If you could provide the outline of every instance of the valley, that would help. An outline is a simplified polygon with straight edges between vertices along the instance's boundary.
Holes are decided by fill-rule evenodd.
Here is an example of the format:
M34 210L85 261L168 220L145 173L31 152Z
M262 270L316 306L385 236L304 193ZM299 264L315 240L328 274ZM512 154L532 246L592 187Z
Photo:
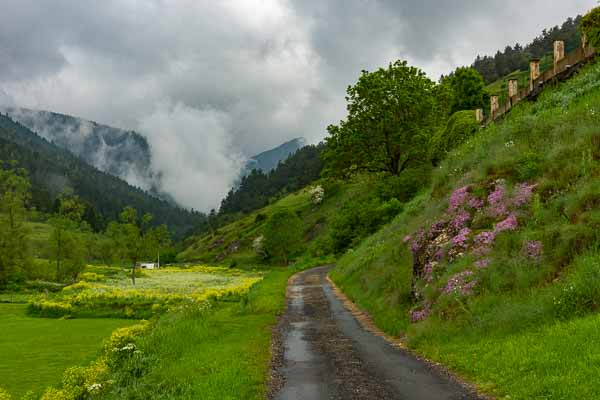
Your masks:
M258 53L268 60L267 89L249 103L230 100L256 79L229 80L214 103L152 101L152 119L134 107L130 119L153 132L172 135L153 143L185 142L186 150L199 149L195 163L183 158L172 164L189 169L184 176L202 176L177 183L204 200L218 193L221 201L200 211L178 205L176 193L163 192L151 145L143 132L126 131L76 117L1 103L17 86L0 87L0 185L0 378L0 400L223 399L257 400L448 399L597 399L600 350L600 103L600 6L543 31L528 44L514 44L432 80L430 72L401 59L371 65L360 59L344 94L334 91L346 110L340 118L320 101L330 101L328 84L307 75L277 75L292 68L274 55L281 50L276 40L244 55ZM284 136L297 138L248 158L236 150L242 144L253 150L266 143L282 143ZM253 32L292 11L280 9L260 22L243 20ZM167 64L182 75L188 67L175 46ZM282 95L281 83L302 82L307 92ZM289 53L323 69L305 46ZM161 80L151 73L136 96L150 93ZM327 131L320 142L307 140L314 124ZM178 82L187 94L216 90ZM206 184L226 175L228 192ZM326 7L310 13L317 28ZM366 18L384 4L362 8ZM301 114L299 105L318 104ZM329 125L317 118L326 112Z

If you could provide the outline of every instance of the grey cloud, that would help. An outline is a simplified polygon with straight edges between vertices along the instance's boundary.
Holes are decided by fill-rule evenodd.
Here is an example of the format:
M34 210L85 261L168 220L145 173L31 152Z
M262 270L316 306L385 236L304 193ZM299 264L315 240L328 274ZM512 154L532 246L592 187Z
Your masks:
M153 167L165 186L181 204L205 210L218 205L218 200L232 183L239 160L295 137L305 137L312 143L324 137L326 125L344 117L344 90L353 82L363 68L371 70L400 57L420 66L433 77L473 60L477 53L489 53L510 43L528 41L544 27L562 22L566 17L582 13L596 4L594 0L549 1L491 0L223 0L135 1L131 0L73 1L2 0L0 19L0 103L67 113L125 129L135 129L147 136L154 153ZM184 180L189 179L195 183L189 186ZM174 150L182 153L174 158Z

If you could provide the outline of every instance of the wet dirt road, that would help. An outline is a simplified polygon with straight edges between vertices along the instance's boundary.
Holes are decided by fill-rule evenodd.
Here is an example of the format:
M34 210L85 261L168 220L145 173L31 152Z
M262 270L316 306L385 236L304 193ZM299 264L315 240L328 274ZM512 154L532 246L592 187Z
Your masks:
M345 400L364 399L443 400L478 399L477 395L424 362L419 360L406 351L393 346L380 337L364 329L336 296L326 278L330 265L305 271L295 276L288 287L288 305L274 336L274 366L271 399L282 400L341 399Z

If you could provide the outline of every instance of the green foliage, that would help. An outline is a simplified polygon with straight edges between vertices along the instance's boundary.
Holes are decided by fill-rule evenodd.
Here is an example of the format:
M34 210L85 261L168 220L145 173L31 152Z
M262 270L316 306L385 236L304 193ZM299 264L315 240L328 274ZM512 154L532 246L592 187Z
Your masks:
M56 212L55 201L59 194L68 186L72 187L85 205L84 220L96 231L104 229L107 222L117 220L120 211L127 206L131 206L143 213L152 213L155 217L155 224L168 224L177 237L181 237L194 227L204 225L207 217L203 214L182 209L130 185L116 177L97 170L66 150L60 148L37 135L22 125L12 120L7 116L0 113L0 159L17 161L19 165L27 170L32 185L30 205L43 212Z
M86 225L82 225L81 221L84 211L84 206L81 202L78 197L68 193L64 193L58 198L59 204L58 213L50 219L50 223L54 229L49 239L51 260L56 266L56 281L60 282L66 279L74 281L79 273L84 269L84 245L80 237L75 232L87 229Z
M305 146L297 151L271 171L266 173L259 170L254 170L242 178L237 188L231 190L222 201L219 211L218 225L224 225L228 220L227 215L234 215L239 212L247 213L266 206L272 199L301 189L319 178L323 165L320 158L324 144Z
M595 386L586 380L592 376L578 367L585 351L577 352L578 345L583 347L599 318L573 319L597 312L600 283L598 276L598 250L600 226L598 203L600 165L597 126L600 122L598 82L600 78L600 67L594 63L567 82L545 90L536 103L522 103L502 122L489 125L449 152L433 174L431 190L405 205L404 210L394 221L365 240L341 258L331 276L348 295L372 315L377 325L389 333L405 335L410 346L422 353L455 369L499 397L509 395L513 398L594 398ZM508 225L492 216L496 209L489 197L499 184L506 189L492 196L513 212L518 225L494 233L493 247L481 249L481 256L471 252L475 235ZM451 201L458 202L461 191L481 200L465 206L473 219L466 222L467 251L462 250L462 237L457 231L447 232L442 227L460 220L450 209ZM438 261L428 266L432 271L432 280L412 274L421 250L442 248ZM458 281L458 293L446 285L458 274L468 269L472 290L459 291L467 285ZM514 210L520 187L530 187L533 192L523 208ZM410 248L423 227L423 244ZM411 321L411 312L428 311L414 316L425 319L421 322ZM421 283L416 293L411 293L411 281ZM567 374L571 370L579 372L565 379L557 369ZM434 226L447 235L430 234ZM572 376L581 383L573 386ZM547 348L552 348L555 355L549 355Z
M410 66L404 61L398 61L386 68L382 68L374 72L363 71L357 83L347 89L348 117L337 125L329 125L324 156L327 172L333 175L344 175L351 171L385 172L397 176L411 164L419 162L431 131L439 121L442 105L438 103L434 84L421 70Z
M16 399L25 399L38 400L46 387L60 382L60 377L67 368L76 365L84 365L94 361L102 347L102 340L109 337L114 329L131 324L132 320L100 319L55 319L28 317L25 313L26 305L18 304L0 304L0 326L2 326L2 338L0 342L0 376L2 376L2 386ZM31 389L30 395L25 393Z
M474 110L480 108L484 108L484 93L485 83L480 73L472 67L459 67L448 77L443 80L443 83L449 85L453 93L453 98L451 112L453 114L459 111L466 110Z
M291 255L299 249L302 239L302 224L298 215L290 211L283 210L275 213L270 217L265 226L264 231L264 249L268 255L276 260L281 260L287 266Z
M530 43L524 46L517 43L515 46L506 46L504 50L500 50L493 56L486 56L482 57L478 55L472 66L483 76L486 83L489 84L518 70L523 71L528 77L529 61L533 58L537 58L541 59L548 55L552 55L554 41L559 40L565 41L565 49L567 53L573 51L581 46L581 42L580 35L578 30L582 16L574 18L568 18L562 25L543 30L543 32Z
M430 158L436 166L449 152L463 143L476 133L479 128L479 124L476 120L474 111L469 110L455 112L448 120L445 128L437 132L432 138L430 144Z
M377 198L372 198L368 200L363 199L347 202L341 209L332 222L331 235L333 249L335 253L340 253L347 249L355 246L362 240L369 235L373 233L383 224L389 221L402 210L402 205L398 199L393 198L384 203Z
M571 274L558 294L554 299L554 305L557 316L567 319L576 316L581 316L600 310L600 253L591 253L590 255L579 258L575 264L573 274Z
M31 262L30 258L29 241L27 237L28 230L24 222L25 205L30 195L30 184L25 171L12 164L5 166L0 160L0 288L4 287L10 280L24 280L26 269Z
M588 41L590 45L596 48L600 48L600 7L596 7L583 17L581 21L581 25L580 30L585 34Z

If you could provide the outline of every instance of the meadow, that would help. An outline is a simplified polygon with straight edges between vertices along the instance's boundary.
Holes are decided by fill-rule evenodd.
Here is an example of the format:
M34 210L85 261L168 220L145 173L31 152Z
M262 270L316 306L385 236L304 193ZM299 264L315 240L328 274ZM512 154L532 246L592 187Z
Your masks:
M77 282L58 291L34 295L3 294L2 302L29 300L28 304L0 304L0 321L10 329L0 339L0 353L8 355L0 361L0 375L8 377L0 385L16 398L32 389L34 398L50 399L69 398L76 394L101 395L94 385L111 374L122 373L122 361L135 354L128 351L136 340L145 343L160 334L162 328L171 329L185 323L187 346L196 346L197 337L188 335L190 331L206 328L209 321L217 321L224 315L229 315L225 310L247 303L247 293L254 284L262 280L263 274L219 267L191 266L184 268L167 268L138 272L135 287L129 278L128 269L99 266L88 266ZM258 351L268 350L269 337L258 331L249 335L244 320L236 321L238 314L230 315L232 323L223 324L220 331L224 337L236 334L235 326L239 327L236 337L258 335L262 342L250 344L249 351L259 344ZM156 353L164 345L153 343L151 350L144 350L144 354ZM265 319L251 317L248 323L259 324ZM151 319L151 324L136 322L142 318ZM220 329L212 330L204 335L215 335ZM42 389L52 384L59 389ZM165 349L173 350L167 340ZM208 346L203 355L210 355ZM101 396L109 394L104 389ZM258 367L254 365L248 371Z
M38 394L47 386L59 383L62 373L67 367L89 363L96 357L101 347L101 341L110 336L113 330L134 323L130 320L114 319L49 319L26 316L26 304L0 304L0 324L2 331L0 338L0 375L2 379L1 386L17 398L30 390Z

